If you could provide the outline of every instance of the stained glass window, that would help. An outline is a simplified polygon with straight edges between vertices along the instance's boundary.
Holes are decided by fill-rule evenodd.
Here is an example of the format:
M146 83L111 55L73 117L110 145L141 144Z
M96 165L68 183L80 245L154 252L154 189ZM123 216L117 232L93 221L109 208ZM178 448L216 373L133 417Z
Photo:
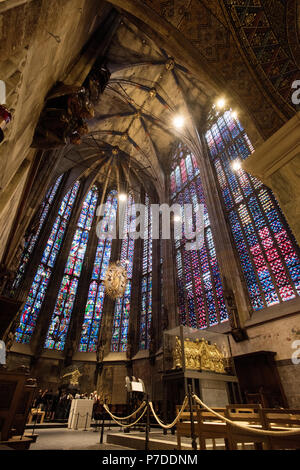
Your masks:
M70 251L65 268L64 274L51 320L45 343L45 348L50 349L63 350L64 348L69 325L78 287L78 284L82 269L90 231L92 224L96 208L98 196L97 188L94 185L85 198L77 224Z
M253 309L258 310L293 299L300 294L300 272L299 251L275 198L270 189L266 188L260 181L243 171L236 163L245 159L254 151L253 147L241 124L229 110L222 115L215 115L214 122L210 129L206 134L206 138L211 158L214 164L225 208L231 228Z
M134 244L135 240L130 237L128 232L131 230L133 231L135 226L135 213L134 200L131 194L129 196L125 216L125 228L127 233L122 242L120 259L121 265L127 269L127 276L128 280L124 296L116 300L115 308L114 312L113 329L111 345L111 350L114 352L119 352L126 351L127 347L127 340L129 323L132 280L133 261L134 253Z
M177 270L177 285L180 320L181 324L195 328L206 328L228 320L228 315L225 303L220 273L207 209L202 185L200 172L195 158L183 144L179 144L174 154L173 166L171 174L171 201L183 207L184 204L192 204L194 209L198 203L204 205L204 242L201 249L188 251L185 246L186 242L184 237L180 240L175 240L175 258Z
M31 233L26 240L24 250L22 254L18 269L16 276L12 285L12 291L15 291L19 286L24 274L29 260L38 239L47 216L62 179L63 175L61 175L56 181L52 187L48 190L44 200L43 201L39 213L39 221L37 229L35 233Z
M98 338L102 317L105 292L104 283L106 272L111 257L112 239L108 238L99 238L96 253L91 281L89 289L81 335L79 351L84 352L95 352L97 348ZM104 218L109 226L115 222L117 210L117 191L111 191L108 196L105 207ZM104 227L104 231L109 231L109 227Z
M145 350L149 348L150 340L150 330L152 315L152 216L151 207L148 195L145 195L145 205L146 209L145 216L145 222L143 244L142 267L141 294L140 317L140 349Z
M29 343L34 330L39 313L46 294L46 292L53 267L63 239L67 225L79 188L79 182L76 182L72 188L68 192L63 199L44 251L41 262L38 268L28 295L25 305L21 314L20 322L16 330L16 342Z

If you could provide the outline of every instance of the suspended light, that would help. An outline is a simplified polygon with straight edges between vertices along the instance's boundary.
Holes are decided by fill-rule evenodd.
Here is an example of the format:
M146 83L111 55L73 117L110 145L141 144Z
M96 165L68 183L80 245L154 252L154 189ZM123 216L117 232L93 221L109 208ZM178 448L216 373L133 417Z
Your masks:
M131 262L127 259L125 261L126 266L127 265Z
M184 117L180 115L176 116L173 120L173 123L175 127L179 129L183 127L184 125L184 121L185 123Z
M224 98L220 98L216 103L217 108L221 109L225 107L226 101Z
M233 171L238 171L242 169L242 165L240 160L238 159L234 160L231 164L231 168L232 166Z
M123 193L120 193L118 197L119 197L119 201L124 202L127 200L127 194Z
M233 111L231 114L234 119L237 120L238 116L238 115L236 111Z

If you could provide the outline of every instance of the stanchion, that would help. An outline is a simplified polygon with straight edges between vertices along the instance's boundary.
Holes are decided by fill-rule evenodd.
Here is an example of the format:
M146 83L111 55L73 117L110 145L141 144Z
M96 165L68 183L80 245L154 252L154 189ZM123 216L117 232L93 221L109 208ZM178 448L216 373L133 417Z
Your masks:
M89 413L87 413L86 416L85 427L83 431L87 431L87 424Z
M103 406L102 417L101 433L100 436L100 444L103 444L104 431L105 415L105 411Z
M79 416L79 412L77 415L77 420L76 425L74 429L74 430L78 430L78 426Z
M149 400L149 396L147 393L146 404L147 408L146 417L146 422L145 439L145 451L149 451L149 442L150 424L150 415Z
M193 406L192 389L190 384L188 387L188 395L190 412L191 430L192 446L193 450L197 450L197 445L196 441L195 428L194 418L193 411Z

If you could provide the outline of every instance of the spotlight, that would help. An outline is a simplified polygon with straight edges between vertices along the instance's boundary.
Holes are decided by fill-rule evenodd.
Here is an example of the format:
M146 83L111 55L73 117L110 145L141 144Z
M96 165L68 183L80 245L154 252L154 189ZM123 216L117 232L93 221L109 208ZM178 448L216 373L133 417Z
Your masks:
M119 196L119 201L126 201L127 199L127 194L123 193L120 193Z
M225 107L226 102L224 98L220 98L217 102L216 104L217 108L221 109Z
M240 160L236 159L238 160L234 160L231 164L231 166L234 171L238 171L242 169L242 165Z
M233 111L231 114L234 119L237 120L238 116L238 115L236 111Z
M127 259L125 261L126 266L127 265L131 262Z
M176 222L180 222L181 221L181 217L177 215L175 215L173 219L175 223Z
M177 116L173 119L173 123L175 127L179 129L183 127L184 125L184 121L185 121L183 116L177 115L179 116Z

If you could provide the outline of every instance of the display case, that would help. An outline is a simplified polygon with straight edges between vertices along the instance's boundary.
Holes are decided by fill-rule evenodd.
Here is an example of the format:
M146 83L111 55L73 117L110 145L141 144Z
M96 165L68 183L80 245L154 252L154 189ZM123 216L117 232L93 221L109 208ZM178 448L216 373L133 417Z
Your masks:
M203 330L199 330L183 326L180 326L164 332L163 349L163 357L164 371L180 370L185 371L187 370L206 371L222 374L230 374L234 375L234 372L232 363L229 339L227 335L217 333Z
M240 403L241 399L238 381L235 372L234 363L232 359L229 339L227 335L205 330L198 330L183 326L180 326L164 332L163 345L163 376L164 398L164 412L166 419L172 419L175 415L176 405L182 404L184 397L188 394L189 388L209 406L214 407L224 407L230 403Z

